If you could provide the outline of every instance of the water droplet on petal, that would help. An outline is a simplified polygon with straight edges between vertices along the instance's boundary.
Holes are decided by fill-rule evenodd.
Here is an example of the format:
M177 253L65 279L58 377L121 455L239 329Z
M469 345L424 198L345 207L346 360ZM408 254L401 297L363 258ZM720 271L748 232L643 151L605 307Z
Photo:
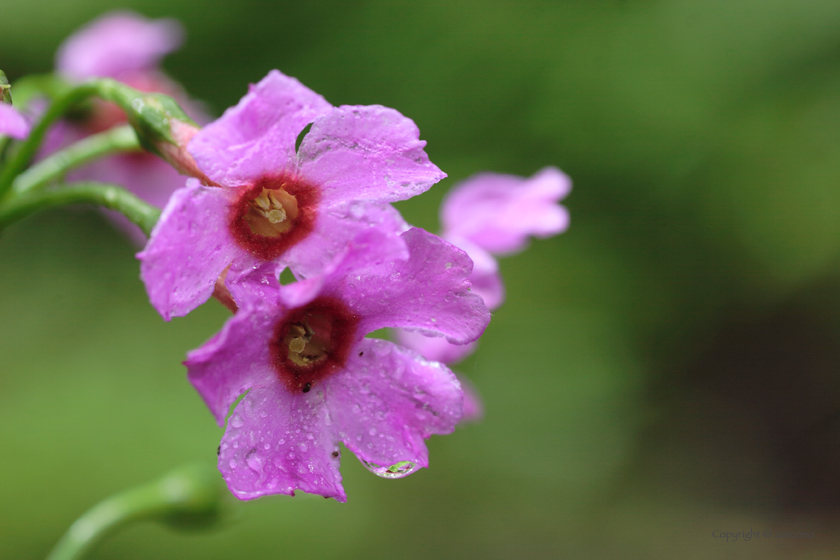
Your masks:
M257 456L256 453L251 453L246 456L246 462L249 467L257 473L261 473L263 469L263 463L260 457Z
M365 461L361 461L364 466L371 472L379 477L391 479L402 478L407 476L417 471L419 468L415 463L408 461L402 461L390 466L386 467L381 466L375 463Z

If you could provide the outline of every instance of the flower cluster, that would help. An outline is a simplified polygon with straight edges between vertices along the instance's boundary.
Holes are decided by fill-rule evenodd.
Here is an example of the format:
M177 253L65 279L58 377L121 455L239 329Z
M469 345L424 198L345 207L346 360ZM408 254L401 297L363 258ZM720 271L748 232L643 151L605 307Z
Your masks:
M346 501L339 470L341 443L371 471L385 478L400 478L428 465L427 437L451 432L462 419L480 415L479 398L445 366L470 354L505 295L495 256L522 250L529 236L547 237L566 229L569 216L557 203L571 188L566 176L550 167L529 179L494 174L480 174L456 186L443 203L439 237L409 225L391 204L421 194L446 176L428 157L415 123L395 110L380 106L334 106L292 77L273 70L220 118L199 130L170 98L141 92L165 92L198 112L176 84L158 70L159 60L181 43L181 27L169 20L152 21L123 11L96 20L63 43L57 58L57 72L72 83L95 77L129 97L101 95L120 106L100 100L55 126L40 156L129 120L145 145L170 164L137 153L107 159L72 173L75 178L121 183L153 204L165 205L138 259L150 302L165 320L187 314L214 296L234 313L218 334L187 356L188 376L225 433L218 451L219 468L232 492L242 500L300 490ZM16 138L27 137L30 122L8 104L6 79L0 100L0 133ZM399 343L368 335L392 328ZM279 282L287 268L295 282ZM176 171L191 175L185 182Z
M189 377L222 427L233 404L242 397L232 412L219 451L219 466L232 492L243 499L278 493L291 494L297 489L345 500L339 472L339 442L349 449L371 470L385 477L400 477L429 464L424 438L451 432L463 415L463 395L456 377L444 366L386 340L366 338L369 333L388 327L414 330L464 345L480 337L491 317L482 299L470 290L471 258L453 244L422 230L408 226L390 203L422 193L445 176L427 157L415 123L394 110L379 106L335 106L294 79L273 70L220 118L197 133L187 147L206 180L191 179L171 196L144 250L138 256L150 300L164 318L184 315L215 294L236 313L218 335L187 357ZM298 281L281 286L278 276L288 267Z

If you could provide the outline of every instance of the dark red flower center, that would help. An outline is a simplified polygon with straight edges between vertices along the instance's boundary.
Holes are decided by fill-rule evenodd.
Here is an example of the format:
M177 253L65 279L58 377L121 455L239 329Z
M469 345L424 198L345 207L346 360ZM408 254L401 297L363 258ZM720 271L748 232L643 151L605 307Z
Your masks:
M301 240L313 230L319 191L315 186L292 174L278 174L261 178L252 185L238 189L236 198L231 206L230 230L234 238L240 246L259 258L269 260L276 258Z
M273 363L281 379L289 390L307 392L319 381L338 371L344 366L355 338L358 317L351 312L344 303L335 298L321 297L305 306L289 312L275 329L270 348Z

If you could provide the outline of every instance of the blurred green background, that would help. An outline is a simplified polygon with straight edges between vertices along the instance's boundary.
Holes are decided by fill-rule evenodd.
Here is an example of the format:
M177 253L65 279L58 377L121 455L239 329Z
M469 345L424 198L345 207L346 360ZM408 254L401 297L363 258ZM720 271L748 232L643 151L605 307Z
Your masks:
M0 66L11 78L52 69L55 47L76 28L111 8L127 6L149 17L175 16L188 30L185 47L165 60L165 70L218 115L274 67L296 77L335 104L380 104L396 108L417 122L431 159L450 175L427 194L399 206L411 222L436 231L436 208L449 185L481 169L528 175L546 165L558 165L574 179L571 230L502 262L509 300L494 316L479 353L457 368L474 380L486 403L485 421L430 440L432 468L396 482L371 476L350 453L343 460L347 505L309 496L267 498L244 504L239 519L216 532L182 534L150 524L134 526L107 541L91 558L151 559L221 558L619 558L623 559L836 558L840 552L840 231L840 6L836 0L643 0L370 2L366 1L144 0L115 3L102 0L5 0L0 17ZM0 249L0 558L41 559L78 514L115 491L150 480L181 462L213 461L221 432L187 382L181 359L218 329L228 313L215 301L167 325L147 304L132 246L93 210L67 209L40 215L3 232ZM760 538L728 544L712 532L814 532L805 539Z

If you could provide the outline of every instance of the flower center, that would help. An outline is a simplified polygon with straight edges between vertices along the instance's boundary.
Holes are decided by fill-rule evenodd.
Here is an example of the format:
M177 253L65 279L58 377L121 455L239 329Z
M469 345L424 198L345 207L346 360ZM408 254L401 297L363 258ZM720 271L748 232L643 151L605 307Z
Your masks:
M275 368L287 387L294 391L309 392L314 384L342 368L347 358L354 339L358 318L340 301L334 298L318 298L306 306L293 310L277 325L271 346L271 351Z
M299 214L297 199L281 187L277 189L262 188L262 192L250 201L250 207L243 218L254 234L274 238L279 237L290 230Z
M232 189L234 198L231 202L230 230L234 238L240 246L258 258L265 260L275 259L310 233L314 227L319 191L315 186L296 176L288 174L263 176L253 184L249 186Z

